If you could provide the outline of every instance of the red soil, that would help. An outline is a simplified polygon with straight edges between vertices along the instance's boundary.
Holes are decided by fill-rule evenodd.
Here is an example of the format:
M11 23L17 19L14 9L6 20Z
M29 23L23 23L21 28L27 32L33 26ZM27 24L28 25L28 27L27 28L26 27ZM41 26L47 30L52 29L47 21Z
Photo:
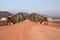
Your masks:
M27 20L24 21L19 23L18 23L14 25L8 26L1 26L0 29L0 40L60 40L60 29L54 28L55 27L50 27L50 25L48 26L49 25L44 25L38 24L34 22Z

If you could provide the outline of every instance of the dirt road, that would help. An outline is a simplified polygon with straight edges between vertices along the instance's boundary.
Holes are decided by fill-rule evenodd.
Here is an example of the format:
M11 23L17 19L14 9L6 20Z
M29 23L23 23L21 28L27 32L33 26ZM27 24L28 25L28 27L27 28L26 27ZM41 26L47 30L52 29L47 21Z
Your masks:
M49 26L45 25L38 24L34 22L27 20L23 21L25 22L18 23L14 25L8 26L1 26L0 29L0 40L60 40L60 29L54 28L55 27L50 27L50 24Z

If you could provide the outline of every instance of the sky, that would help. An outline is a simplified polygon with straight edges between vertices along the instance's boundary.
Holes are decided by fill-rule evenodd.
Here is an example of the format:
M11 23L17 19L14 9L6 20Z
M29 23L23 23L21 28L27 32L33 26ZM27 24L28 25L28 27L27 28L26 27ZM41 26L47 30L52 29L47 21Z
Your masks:
M56 10L60 10L60 0L0 0L0 11L8 11L12 12L16 11L16 12L20 11L25 12L41 12L39 11L44 12Z

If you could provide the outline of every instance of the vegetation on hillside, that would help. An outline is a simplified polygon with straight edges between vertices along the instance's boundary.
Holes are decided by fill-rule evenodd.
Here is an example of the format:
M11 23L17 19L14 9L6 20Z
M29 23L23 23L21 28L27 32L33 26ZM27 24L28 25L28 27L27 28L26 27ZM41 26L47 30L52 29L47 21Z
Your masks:
M34 21L34 22L40 22L44 20L44 16L41 15L37 13L31 13L31 14L28 14L28 13L23 13L23 12L16 13L15 15L13 14L12 16L13 16L13 19L11 20L15 24L15 23L21 22L25 20L28 19L28 20ZM5 12L6 14L5 16L8 15L7 17L11 15L10 13L7 12ZM9 13L10 15L8 15ZM18 14L17 16L16 14ZM7 13L8 13L8 14Z
M41 15L37 13L33 13L29 16L29 20L37 22L39 22L43 20L44 20L44 16Z
M13 22L14 24L25 20L24 15L21 13L16 13L20 15L17 16L17 15L13 18Z

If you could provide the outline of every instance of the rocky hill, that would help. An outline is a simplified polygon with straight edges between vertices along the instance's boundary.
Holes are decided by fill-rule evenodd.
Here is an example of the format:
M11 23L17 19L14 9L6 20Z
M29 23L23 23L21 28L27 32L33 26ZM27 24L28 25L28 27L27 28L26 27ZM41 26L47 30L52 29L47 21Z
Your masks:
M13 15L7 11L0 11L0 18L5 17L9 17L7 16Z

